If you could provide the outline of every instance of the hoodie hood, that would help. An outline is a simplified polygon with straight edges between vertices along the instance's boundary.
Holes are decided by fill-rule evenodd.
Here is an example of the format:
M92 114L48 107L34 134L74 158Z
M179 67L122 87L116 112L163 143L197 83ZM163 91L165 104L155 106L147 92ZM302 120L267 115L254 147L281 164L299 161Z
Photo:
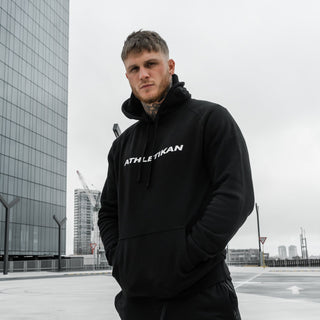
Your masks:
M185 82L179 82L178 76L174 73L172 76L172 86L169 91L165 99L162 103L158 112L159 114L163 114L169 112L173 110L175 105L180 104L184 101L191 98L190 94L184 86ZM132 92L130 98L125 101L122 106L122 111L127 118L138 120L147 121L150 119L146 113L140 101L135 97Z

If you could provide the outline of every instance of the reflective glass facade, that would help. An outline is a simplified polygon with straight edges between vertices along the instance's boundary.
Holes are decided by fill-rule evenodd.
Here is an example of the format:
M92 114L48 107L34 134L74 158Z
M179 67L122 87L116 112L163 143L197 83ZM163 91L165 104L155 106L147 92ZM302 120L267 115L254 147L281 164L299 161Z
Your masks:
M18 196L21 200L11 209L9 241L9 255L56 255L58 251L58 227L52 216L56 215L60 222L66 215L66 175L67 143L68 71L69 6L69 0L0 0L0 194L9 202ZM0 203L0 256L4 251L5 210ZM65 254L66 225L62 229L62 253Z

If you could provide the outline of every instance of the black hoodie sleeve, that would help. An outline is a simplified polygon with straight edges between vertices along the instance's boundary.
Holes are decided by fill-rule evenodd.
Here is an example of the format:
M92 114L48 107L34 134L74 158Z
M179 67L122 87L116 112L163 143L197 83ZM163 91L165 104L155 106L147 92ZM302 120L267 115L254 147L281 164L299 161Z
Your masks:
M115 180L115 172L113 154L113 146L109 152L108 159L108 164L109 162L107 178L102 192L101 199L101 208L99 211L98 220L98 224L102 241L104 246L107 259L110 265L114 264L113 263L113 258L116 246L117 246L119 234L118 227L118 213L117 194L117 190Z
M192 227L187 239L188 247L190 258L195 265L212 257L224 250L229 241L241 226L253 209L254 199L251 173L247 148L243 137L240 130L232 117L225 108L219 108L209 114L204 125L204 155L206 164L211 178L212 188L212 193L211 198L203 213L200 213L199 218Z

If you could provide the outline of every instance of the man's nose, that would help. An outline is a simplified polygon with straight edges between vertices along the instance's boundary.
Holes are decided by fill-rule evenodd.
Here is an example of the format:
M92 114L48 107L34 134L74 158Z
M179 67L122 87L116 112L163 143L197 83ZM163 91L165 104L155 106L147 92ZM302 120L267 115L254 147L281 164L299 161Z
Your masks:
M140 67L139 73L139 77L140 79L144 79L149 77L149 73L148 73L147 69L142 67L141 69Z

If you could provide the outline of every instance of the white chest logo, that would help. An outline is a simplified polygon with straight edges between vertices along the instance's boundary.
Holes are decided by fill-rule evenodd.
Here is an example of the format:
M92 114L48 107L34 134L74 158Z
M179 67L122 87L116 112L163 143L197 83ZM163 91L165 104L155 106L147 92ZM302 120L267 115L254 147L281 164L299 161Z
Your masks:
M125 161L124 166L126 166L132 164L139 163L150 162L163 156L169 153L170 152L175 152L182 151L184 145L177 145L173 146L167 147L159 151L155 154L150 156L144 157L133 157L129 158Z

